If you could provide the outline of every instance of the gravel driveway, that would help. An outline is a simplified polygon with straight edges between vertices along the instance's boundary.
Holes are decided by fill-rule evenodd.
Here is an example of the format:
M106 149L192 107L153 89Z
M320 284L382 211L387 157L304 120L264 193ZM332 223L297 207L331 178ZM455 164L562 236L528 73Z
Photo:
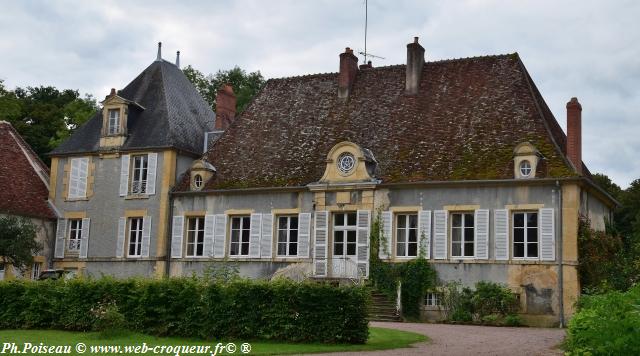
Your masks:
M564 339L565 333L564 329L538 328L525 328L476 326L462 325L411 323L371 322L371 326L410 331L426 335L431 339L431 343L418 343L409 348L384 351L341 353L347 355L493 355L562 355L562 351L555 347Z

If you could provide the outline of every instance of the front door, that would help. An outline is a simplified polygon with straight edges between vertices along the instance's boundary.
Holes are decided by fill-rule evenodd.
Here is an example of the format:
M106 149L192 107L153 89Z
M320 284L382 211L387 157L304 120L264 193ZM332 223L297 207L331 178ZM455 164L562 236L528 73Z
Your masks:
M331 269L331 276L335 278L357 278L358 274L357 267L357 216L356 212L348 212L344 213L333 213L333 244Z

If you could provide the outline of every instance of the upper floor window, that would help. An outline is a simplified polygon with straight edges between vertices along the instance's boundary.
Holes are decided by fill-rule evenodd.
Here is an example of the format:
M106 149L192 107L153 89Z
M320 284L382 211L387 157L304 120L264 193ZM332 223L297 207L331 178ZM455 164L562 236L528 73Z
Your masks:
M72 252L78 253L80 250L81 235L82 227L82 219L70 219L69 222L68 240L67 251Z
M532 169L531 164L528 160L524 160L520 162L520 172L523 178L524 177L529 177L531 174Z
M193 217L188 219L187 228L186 257L199 257L204 256L204 227L205 221L204 217Z
M120 109L109 109L108 112L108 131L107 131L109 135L114 135L119 133L120 131Z
M249 256L250 234L250 216L236 216L231 218L231 233L230 250L229 254L232 256Z
M143 226L143 218L139 217L134 218L129 218L129 235L128 252L128 256L133 257L140 257L141 255L142 242Z
M298 250L298 216L280 216L278 219L278 229L277 234L278 238L277 253L278 256L297 256Z
M398 214L396 217L396 257L416 257L418 253L418 241L417 214Z
M131 194L147 194L148 159L148 155L136 155L132 156L133 160L133 171L131 183Z
M539 245L538 236L538 212L517 212L513 214L513 258L538 258Z
M333 228L334 246L333 253L335 257L352 256L356 256L357 234L357 218L356 213L336 213L334 216L334 224Z
M451 257L474 257L474 213L453 213L451 216Z

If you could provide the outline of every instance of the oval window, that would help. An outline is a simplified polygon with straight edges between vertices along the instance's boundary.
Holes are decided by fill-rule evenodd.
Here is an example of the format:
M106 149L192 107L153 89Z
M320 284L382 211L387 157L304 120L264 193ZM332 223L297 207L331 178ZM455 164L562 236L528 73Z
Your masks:
M201 175L200 174L196 174L194 177L194 187L198 189L199 189L202 187L203 183L203 179Z
M526 177L530 176L532 169L530 162L528 160L524 160L520 162L520 172L523 177Z
M339 171L343 174L349 174L353 169L355 167L356 161L355 157L350 153L346 152L341 154L338 158L337 163L337 167Z

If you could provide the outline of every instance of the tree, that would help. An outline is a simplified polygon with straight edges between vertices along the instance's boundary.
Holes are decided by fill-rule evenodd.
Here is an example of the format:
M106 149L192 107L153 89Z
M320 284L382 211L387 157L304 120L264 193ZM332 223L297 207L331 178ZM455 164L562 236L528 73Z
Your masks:
M11 216L0 217L0 254L2 262L10 264L19 269L23 269L33 263L33 256L41 251L42 245L36 241L36 236L37 228L28 218Z
M266 81L259 71L248 73L237 66L232 69L224 71L220 70L214 75L210 74L205 76L202 72L189 65L183 69L184 74L194 85L203 97L211 106L215 112L216 106L215 102L217 91L225 84L230 84L233 88L235 94L237 98L236 110L241 113L253 98L264 85Z
M0 119L9 121L44 161L48 162L47 154L63 140L67 138L74 130L94 115L98 108L96 101L92 96L88 95L82 98L77 90L66 89L59 90L52 86L45 86L21 88L19 87L13 90L7 90L0 81Z
M592 175L593 180L602 188L607 192L614 198L619 201L622 191L621 187L614 183L606 174L596 173Z

